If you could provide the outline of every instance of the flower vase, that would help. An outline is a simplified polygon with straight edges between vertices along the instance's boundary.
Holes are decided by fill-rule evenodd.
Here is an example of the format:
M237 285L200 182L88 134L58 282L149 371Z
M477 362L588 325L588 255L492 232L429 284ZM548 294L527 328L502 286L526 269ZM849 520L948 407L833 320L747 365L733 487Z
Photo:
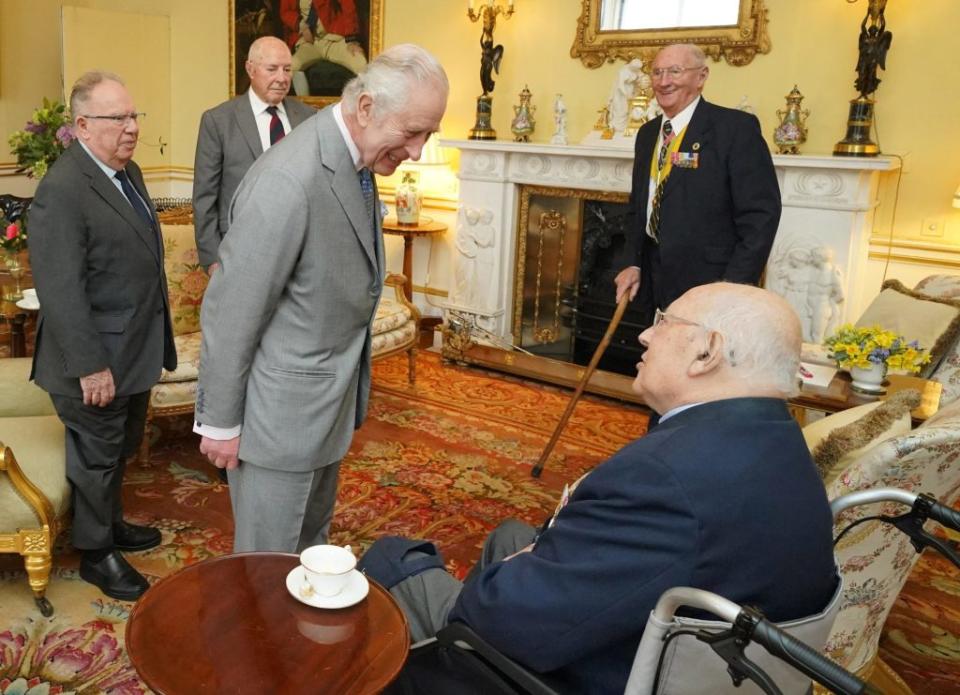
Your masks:
M402 173L402 180L396 189L395 205L398 224L414 226L418 225L422 206L422 194L418 186L418 175L410 170Z
M21 282L25 269L20 260L19 252L8 252L5 257L5 264L14 284L12 291L5 292L3 299L10 301L17 301L23 298Z
M884 363L876 363L870 362L870 368L852 367L850 371L852 382L852 387L856 390L873 394L884 394L886 390L883 385L887 370L887 365Z

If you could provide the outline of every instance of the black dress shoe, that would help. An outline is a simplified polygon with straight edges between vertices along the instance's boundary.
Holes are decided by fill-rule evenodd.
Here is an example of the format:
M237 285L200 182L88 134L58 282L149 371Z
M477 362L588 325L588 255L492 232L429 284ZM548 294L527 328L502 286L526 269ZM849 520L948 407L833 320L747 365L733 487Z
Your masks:
M91 559L100 553L85 553L81 560L79 572L82 579L98 587L105 595L119 600L134 601L140 597L149 587L147 580L129 564L120 552L113 550L98 560Z
M161 541L161 534L159 530L151 527L136 525L122 521L113 526L114 545L118 550L135 551L145 550L158 546Z

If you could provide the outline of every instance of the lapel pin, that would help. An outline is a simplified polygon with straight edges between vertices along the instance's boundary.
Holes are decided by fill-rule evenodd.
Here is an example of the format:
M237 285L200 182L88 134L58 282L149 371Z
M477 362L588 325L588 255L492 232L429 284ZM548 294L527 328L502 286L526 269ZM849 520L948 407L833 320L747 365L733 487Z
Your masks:
M698 152L700 148L700 144L699 142L695 142L692 146L692 150L696 152L697 150Z

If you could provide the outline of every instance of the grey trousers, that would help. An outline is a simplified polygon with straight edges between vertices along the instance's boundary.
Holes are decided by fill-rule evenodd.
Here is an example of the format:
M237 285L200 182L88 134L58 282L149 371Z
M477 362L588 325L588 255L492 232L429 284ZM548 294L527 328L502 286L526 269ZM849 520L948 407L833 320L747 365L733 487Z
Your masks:
M435 636L438 631L447 624L447 618L465 584L456 579L443 569L431 569L401 581L389 590L406 615L410 627L411 641L415 643ZM486 567L516 552L530 544L536 535L536 528L512 519L500 524L485 540L481 557L466 579L467 585Z
M53 394L49 394L58 414L66 429L66 474L71 485L73 514L72 543L75 548L85 550L104 549L113 547L113 526L122 520L121 489L126 459L138 451L143 435L149 395L149 391L132 395L117 397L105 407L83 405L82 398Z
M239 467L227 472L235 527L234 552L264 551L297 552L314 545L327 543L329 528L334 511L340 462L305 472L288 472L262 467L247 461L242 461Z

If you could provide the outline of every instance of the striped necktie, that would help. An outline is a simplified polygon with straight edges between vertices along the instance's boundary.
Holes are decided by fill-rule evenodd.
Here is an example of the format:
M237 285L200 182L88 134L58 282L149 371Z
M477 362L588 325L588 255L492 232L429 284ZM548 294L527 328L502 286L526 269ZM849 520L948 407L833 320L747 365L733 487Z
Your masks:
M268 106L266 110L271 116L271 119L269 125L269 134L271 146L280 141L285 135L284 127L279 117L277 106Z
M661 177L670 147L675 134L670 121L665 120L662 127L661 145L657 160L657 183L652 202L650 219L647 234L659 244L660 238L660 210L665 180Z

